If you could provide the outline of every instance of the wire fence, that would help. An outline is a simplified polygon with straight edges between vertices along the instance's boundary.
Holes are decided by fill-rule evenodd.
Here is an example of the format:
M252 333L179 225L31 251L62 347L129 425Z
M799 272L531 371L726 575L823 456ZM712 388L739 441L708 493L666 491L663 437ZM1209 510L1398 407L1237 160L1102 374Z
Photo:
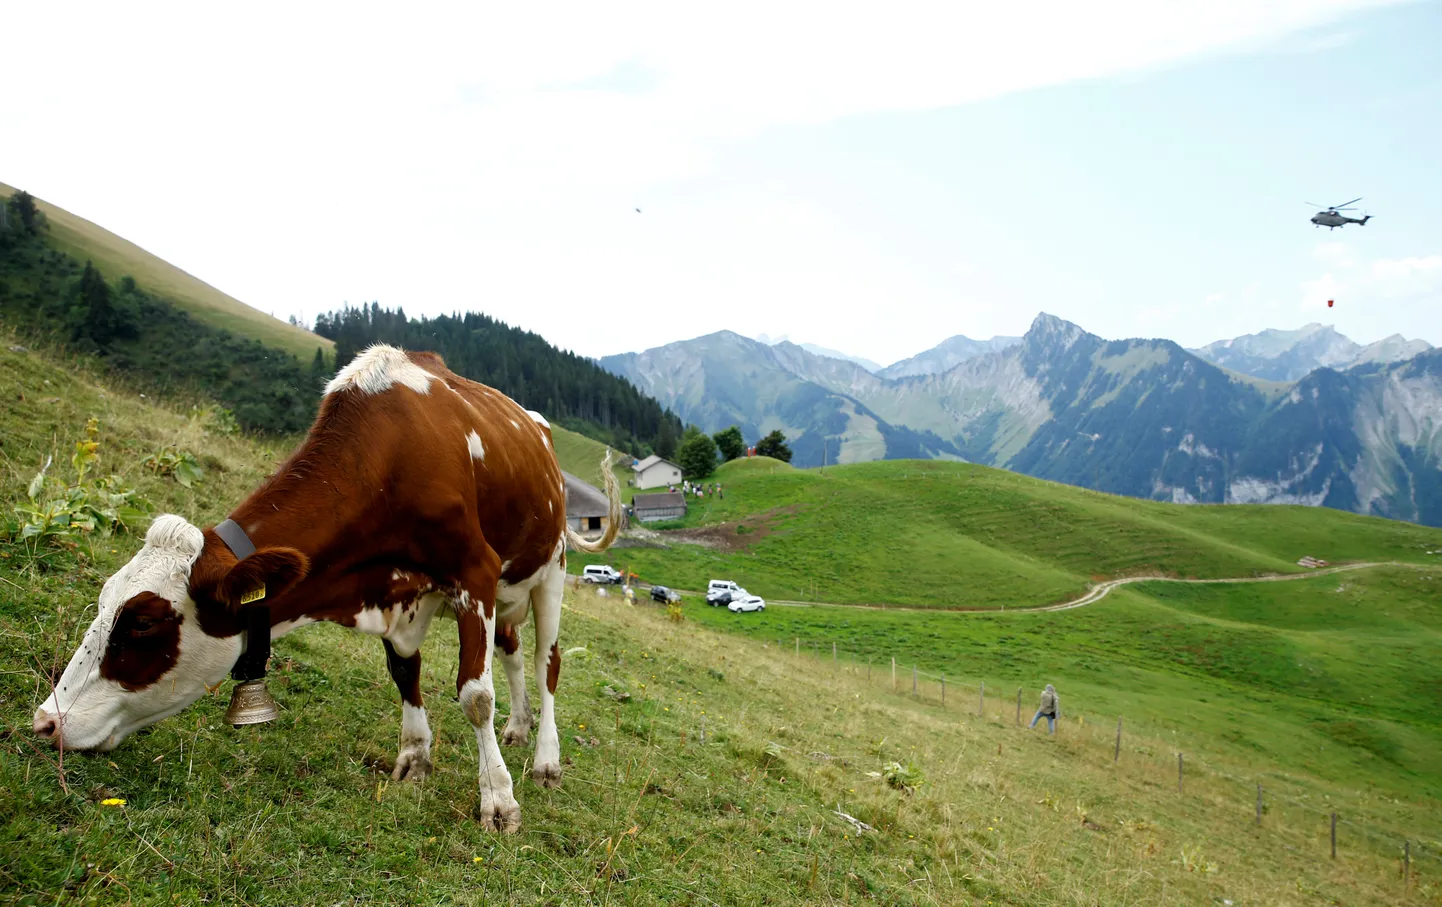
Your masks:
M1074 708L1068 696L1055 731L1096 746L1097 756L1112 764L1125 779L1152 784L1161 776L1175 782L1179 796L1202 795L1224 804L1236 803L1239 819L1259 829L1286 833L1297 845L1278 839L1277 844L1299 858L1326 862L1352 851L1395 861L1403 885L1415 884L1424 869L1431 878L1442 874L1442 841L1397 828L1395 824L1368 812L1364 805L1367 798L1400 804L1383 796L1350 791L1336 798L1308 790L1274 770L1246 778L1218 766L1197 752L1157 751L1155 735L1128 739L1128 728L1139 729L1121 717L1102 717ZM993 684L928 672L889 656L880 658L843 651L834 641L773 638L762 641L786 659L807 658L873 686L958 713L1027 729L1037 722L1035 699L1027 701L1025 689Z

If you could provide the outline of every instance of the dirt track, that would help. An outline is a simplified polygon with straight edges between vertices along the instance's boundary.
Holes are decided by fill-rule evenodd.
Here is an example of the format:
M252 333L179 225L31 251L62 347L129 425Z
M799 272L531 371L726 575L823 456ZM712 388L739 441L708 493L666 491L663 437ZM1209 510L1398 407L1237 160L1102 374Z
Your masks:
M995 613L999 610L1034 612L1070 610L1092 604L1106 597L1113 589L1126 584L1142 582L1167 582L1197 584L1253 583L1290 581L1377 567L1392 566L1427 569L1429 565L1392 561L1349 564L1318 569L1304 573L1288 574L1273 574L1251 577L1204 579L1182 579L1160 576L1144 576L1126 577L1102 582L1077 599L1059 604L999 609L958 609L872 604L842 604L838 603L767 600L767 604L802 607L821 606L895 611L960 612Z

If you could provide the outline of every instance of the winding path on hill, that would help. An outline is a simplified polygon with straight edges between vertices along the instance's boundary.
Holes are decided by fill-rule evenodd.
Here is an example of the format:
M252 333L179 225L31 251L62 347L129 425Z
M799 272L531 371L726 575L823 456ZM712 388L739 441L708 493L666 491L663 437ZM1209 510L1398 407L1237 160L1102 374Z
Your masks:
M1406 562L1389 561L1348 564L1317 569L1305 573L1285 574L1269 574L1260 576L1204 579L1184 579L1162 576L1131 576L1105 581L1091 588L1087 593L1071 601L1049 605L995 609L965 609L963 613L996 613L1000 611L1034 612L1062 611L1091 605L1104 598L1115 588L1132 583L1151 582L1166 582L1192 584L1224 584L1292 581L1358 570L1389 566L1426 569L1431 565ZM768 600L768 604L787 606L821 606L893 611L956 612L963 609L927 607Z

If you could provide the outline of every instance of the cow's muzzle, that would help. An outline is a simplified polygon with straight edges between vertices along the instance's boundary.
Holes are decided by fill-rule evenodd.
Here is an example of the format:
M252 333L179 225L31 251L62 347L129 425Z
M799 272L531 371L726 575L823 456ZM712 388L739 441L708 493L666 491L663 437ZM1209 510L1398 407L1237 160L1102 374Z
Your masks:
M53 715L42 709L37 709L33 721L32 729L34 733L42 739L50 741L59 748L62 744L61 730L62 722L60 715Z

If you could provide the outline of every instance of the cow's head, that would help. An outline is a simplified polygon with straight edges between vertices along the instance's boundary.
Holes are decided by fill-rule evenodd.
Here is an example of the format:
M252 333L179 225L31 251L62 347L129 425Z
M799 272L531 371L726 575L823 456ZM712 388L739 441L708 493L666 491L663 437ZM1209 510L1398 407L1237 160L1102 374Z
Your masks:
M202 531L179 516L165 515L153 521L141 550L102 586L96 616L50 696L35 712L34 731L68 750L111 750L127 735L182 710L224 679L242 652L241 624L232 611L245 593L265 583L274 597L303 578L309 567L304 555L289 548L264 548L237 564L228 551L217 553L218 539L208 545Z

